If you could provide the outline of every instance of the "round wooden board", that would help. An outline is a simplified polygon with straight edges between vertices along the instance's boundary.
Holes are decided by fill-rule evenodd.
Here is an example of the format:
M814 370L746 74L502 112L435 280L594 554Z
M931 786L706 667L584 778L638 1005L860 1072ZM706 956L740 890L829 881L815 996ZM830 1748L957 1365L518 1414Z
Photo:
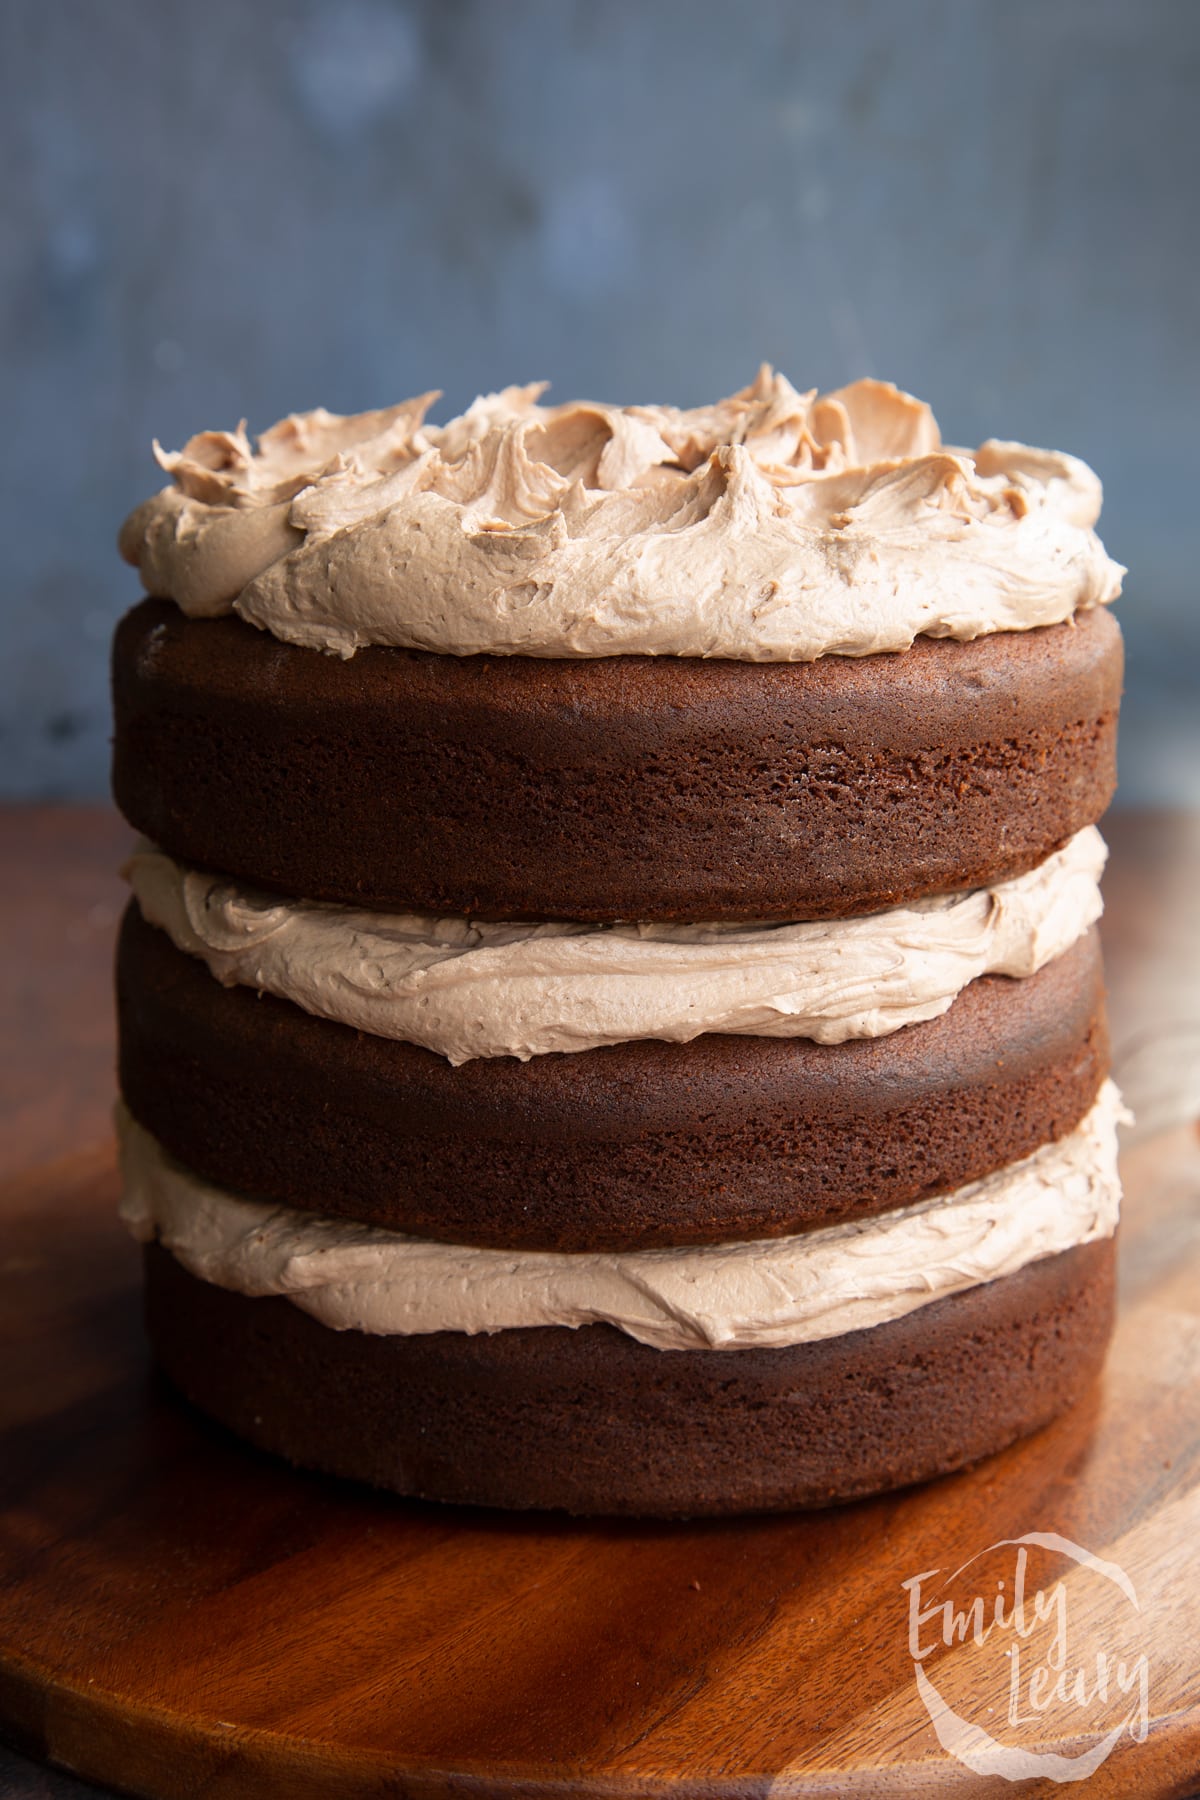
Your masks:
M0 1200L0 1720L5 1735L40 1756L137 1795L238 1800L415 1795L919 1795L1012 1793L1000 1776L978 1774L944 1751L917 1689L908 1641L908 1577L957 1567L999 1540L1052 1531L1121 1566L1136 1590L1137 1612L1118 1589L1059 1557L1079 1625L1120 1655L1147 1654L1149 1734L1141 1744L1126 1735L1083 1788L1092 1795L1179 1796L1200 1787L1200 1150L1192 1130L1177 1130L1128 1154L1122 1321L1102 1389L1054 1428L957 1478L823 1514L676 1525L571 1521L422 1507L304 1475L245 1450L174 1400L151 1371L139 1329L137 1253L113 1221L117 1185L107 1146L16 1179ZM978 1701L982 1650L957 1643L925 1663L949 1703ZM1109 1728L1112 1713L1094 1706L1053 1739L1060 1753L1079 1755ZM1011 1739L1045 1750L1048 1736L1024 1722Z

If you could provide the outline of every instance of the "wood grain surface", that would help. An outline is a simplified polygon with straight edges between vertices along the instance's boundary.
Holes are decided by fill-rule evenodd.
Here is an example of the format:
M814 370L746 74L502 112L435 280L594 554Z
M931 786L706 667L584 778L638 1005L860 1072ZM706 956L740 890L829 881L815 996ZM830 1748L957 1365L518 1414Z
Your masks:
M1015 1791L997 1774L978 1774L944 1750L918 1690L909 1643L909 1580L960 1605L991 1594L1016 1553L997 1541L1052 1532L1119 1567L1132 1590L1060 1549L1031 1548L1030 1576L1070 1614L1072 1667L1145 1658L1147 1737L1124 1736L1081 1789L1091 1796L1182 1796L1200 1788L1200 1143L1187 1122L1200 998L1191 896L1200 860L1200 825L1184 819L1113 820L1108 932L1117 1044L1135 1045L1135 1098L1155 1123L1127 1153L1121 1324L1104 1381L1086 1403L1038 1437L955 1478L824 1514L676 1525L572 1522L405 1504L289 1470L243 1448L174 1401L149 1369L138 1322L138 1254L114 1223L115 1179L103 1108L109 1093L105 914L117 904L110 869L123 835L106 814L0 814L6 876L0 896L6 1177L0 1196L0 1730L31 1753L138 1795L238 1799L421 1795L991 1795ZM1003 1657L1003 1631L987 1643L940 1643L923 1665L946 1703L1026 1750L1081 1755L1124 1717L1138 1688L1037 1710ZM1041 1776L1015 1790L1048 1795L1056 1784ZM1031 1632L1027 1655L1053 1649Z

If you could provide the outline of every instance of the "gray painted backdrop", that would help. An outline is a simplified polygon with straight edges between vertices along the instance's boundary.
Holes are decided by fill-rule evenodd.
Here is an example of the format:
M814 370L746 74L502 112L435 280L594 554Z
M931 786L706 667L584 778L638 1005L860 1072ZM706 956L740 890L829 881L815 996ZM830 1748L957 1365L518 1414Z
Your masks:
M1105 541L1132 570L1122 611L1131 660L1123 747L1123 798L1200 803L1200 618L1193 574L1200 562L1197 174L1200 170L1200 5L1193 0L604 0L150 0L5 0L0 27L2 333L6 623L0 687L0 787L10 795L99 794L107 782L106 638L137 588L112 547L118 520L158 483L148 447L247 416L253 429L314 403L351 411L441 384L454 410L484 388L549 375L557 394L694 403L743 384L764 357L802 386L886 375L931 401L952 442L1007 435L1082 453L1106 481Z

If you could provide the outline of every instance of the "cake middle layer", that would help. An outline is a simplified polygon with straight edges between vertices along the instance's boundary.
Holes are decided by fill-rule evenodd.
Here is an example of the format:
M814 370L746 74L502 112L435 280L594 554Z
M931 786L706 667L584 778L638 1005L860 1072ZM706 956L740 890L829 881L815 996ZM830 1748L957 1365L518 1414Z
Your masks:
M768 1038L803 1037L826 1043L880 1036L944 1012L970 980L991 973L1027 978L1075 942L1102 913L1099 879L1107 853L1100 834L1090 826L1028 873L966 892L934 895L867 916L838 920L746 925L724 923L592 926L560 922L486 923L463 917L367 911L276 897L176 863L150 846L137 851L125 869L144 917L164 929L178 948L202 960L217 979L289 999L315 1015L434 1050L456 1066L477 1057L533 1057L646 1039L687 1042L707 1032Z
M121 1090L134 1116L183 1162L222 1187L448 1241L567 1250L619 1249L777 1235L888 1210L958 1187L1070 1131L1093 1102L1109 1063L1100 953L1094 930L1027 980L990 975L969 984L942 1016L881 1037L838 1044L707 1034L687 1044L640 1041L570 1054L478 1059L457 1068L429 1050L313 1017L289 1002L218 984L200 960L180 952L132 903L125 917L118 959Z

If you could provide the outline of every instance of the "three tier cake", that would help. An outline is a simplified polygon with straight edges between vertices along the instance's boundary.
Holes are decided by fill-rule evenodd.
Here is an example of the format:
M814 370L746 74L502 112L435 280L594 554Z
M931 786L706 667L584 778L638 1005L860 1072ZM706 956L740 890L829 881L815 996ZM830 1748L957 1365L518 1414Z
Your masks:
M1110 1081L1097 922L1104 849L1094 826L1113 792L1122 643L1107 609L1122 576L1094 534L1100 484L1077 459L1008 442L947 449L927 406L877 381L819 397L764 369L750 388L709 408L544 406L539 388L505 389L441 427L425 422L432 395L377 414L291 416L252 445L243 431L205 433L162 461L171 482L130 517L121 541L150 595L120 623L114 653L116 798L140 834L118 963L125 1219L146 1245L147 1317L157 1357L184 1395L242 1435L297 1462L432 1499L671 1516L823 1504L955 1469L1046 1423L1096 1377L1112 1322L1118 1099Z

